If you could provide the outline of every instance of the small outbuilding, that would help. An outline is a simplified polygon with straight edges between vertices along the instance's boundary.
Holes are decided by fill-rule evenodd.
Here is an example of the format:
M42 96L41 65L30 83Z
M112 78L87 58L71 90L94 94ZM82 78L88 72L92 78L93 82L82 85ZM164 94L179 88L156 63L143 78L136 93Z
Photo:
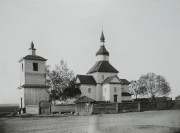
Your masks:
M78 115L91 115L93 111L93 103L96 101L86 96L83 96L81 97L75 101L73 102L76 104L75 109L75 114Z

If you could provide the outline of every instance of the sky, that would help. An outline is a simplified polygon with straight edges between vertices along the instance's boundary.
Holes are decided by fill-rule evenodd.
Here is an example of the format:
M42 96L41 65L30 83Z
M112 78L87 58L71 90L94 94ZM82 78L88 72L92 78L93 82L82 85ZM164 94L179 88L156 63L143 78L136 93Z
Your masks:
M103 28L106 41L105 45L110 54L110 62L119 72L119 77L129 80L138 80L141 75L149 72L153 72L157 74L163 75L170 84L172 90L170 96L174 97L180 94L180 10L180 0L0 0L0 71L0 103L19 103L18 91L17 88L20 84L20 68L19 59L27 55L32 40L37 50L36 54L48 59L47 64L53 66L58 63L63 59L71 70L73 70L75 74L86 74L91 67L95 64L96 60L95 54L98 50L100 46L100 36Z

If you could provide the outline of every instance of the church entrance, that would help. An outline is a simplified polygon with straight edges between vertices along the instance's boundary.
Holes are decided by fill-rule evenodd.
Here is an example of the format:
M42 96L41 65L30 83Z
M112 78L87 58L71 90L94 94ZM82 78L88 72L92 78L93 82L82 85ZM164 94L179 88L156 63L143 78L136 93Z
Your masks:
M114 102L117 102L117 95L114 95Z

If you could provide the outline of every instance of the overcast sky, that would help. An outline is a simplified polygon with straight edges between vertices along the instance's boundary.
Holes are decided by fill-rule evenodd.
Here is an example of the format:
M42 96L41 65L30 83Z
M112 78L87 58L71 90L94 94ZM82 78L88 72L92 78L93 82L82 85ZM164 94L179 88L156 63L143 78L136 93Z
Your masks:
M16 103L19 101L17 88L20 84L20 67L18 61L19 59L28 54L28 49L32 40L34 41L35 47L37 50L37 54L48 59L47 64L53 66L58 63L62 59L66 61L69 68L74 71L75 74L86 74L89 69L93 66L96 61L95 54L100 46L100 36L102 29L102 24L106 40L105 45L110 54L110 62L119 72L119 77L128 79L129 81L136 80L143 74L151 72L165 76L172 89L172 97L180 95L180 0L0 0L0 59L1 63L0 68L0 103Z

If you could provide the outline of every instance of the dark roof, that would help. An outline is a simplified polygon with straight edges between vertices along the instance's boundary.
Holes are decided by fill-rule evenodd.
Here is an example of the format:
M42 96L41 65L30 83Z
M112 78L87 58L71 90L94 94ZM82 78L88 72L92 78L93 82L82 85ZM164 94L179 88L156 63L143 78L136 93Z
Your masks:
M77 77L79 79L81 84L89 84L96 85L96 82L93 76L87 75L77 75L76 79Z
M73 102L76 103L87 103L94 102L96 101L86 96L83 96L81 97L75 101Z
M118 71L108 62L110 61L100 61L96 62L94 66L89 70L87 74L97 72L105 72L114 73L118 73Z
M27 88L50 88L50 86L42 84L25 84L20 87Z
M48 60L40 56L34 55L28 55L24 57L19 60L19 62L20 62L25 59L28 60L36 60L40 61L44 61Z
M119 85L120 84L122 83L120 79L118 77L118 76L112 76L107 78L103 81L104 82L101 84L106 84L111 83L112 79L115 77L119 80Z
M119 79L122 81L122 85L129 85L130 83L128 80L124 79Z
M105 42L105 39L103 31L102 31L100 39L100 42Z
M127 92L122 92L122 96L130 96L133 95Z
M109 53L106 49L104 45L101 45L99 50L97 51L96 56L99 55L105 55L109 56Z

